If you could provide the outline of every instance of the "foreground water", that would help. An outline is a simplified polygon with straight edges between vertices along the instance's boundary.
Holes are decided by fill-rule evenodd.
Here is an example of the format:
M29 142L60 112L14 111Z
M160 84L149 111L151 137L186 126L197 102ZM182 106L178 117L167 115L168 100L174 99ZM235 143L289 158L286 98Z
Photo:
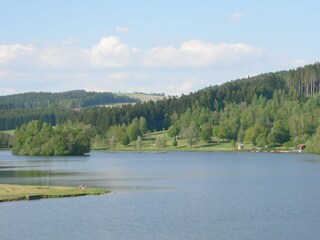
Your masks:
M113 190L111 195L32 201L10 202L0 204L0 227L2 240L21 239L79 239L118 239L224 239L251 240L290 239L319 240L320 233L320 157L315 155L259 153L169 153L162 154L152 153L113 153L93 152L87 157L21 157L13 156L7 151L0 151L0 183L76 186L82 184L92 187L103 187Z

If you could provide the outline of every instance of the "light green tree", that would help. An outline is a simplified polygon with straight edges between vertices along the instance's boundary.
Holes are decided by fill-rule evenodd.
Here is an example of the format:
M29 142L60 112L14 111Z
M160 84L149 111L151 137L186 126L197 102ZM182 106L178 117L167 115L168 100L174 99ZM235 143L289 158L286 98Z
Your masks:
M317 130L316 134L314 134L314 135L310 140L306 142L306 151L308 152L320 154L320 127L318 127Z
M147 124L146 120L142 115L139 119L139 129L141 133L141 134L145 134L147 131Z
M139 151L141 151L141 150L143 146L143 142L141 136L138 136L137 141L136 139L136 144Z
M169 137L174 137L178 135L180 131L180 128L175 124L173 125L171 125L168 129L167 133Z
M211 142L212 132L213 129L210 123L208 122L207 122L203 124L202 123L200 135L202 139L206 141L207 142Z
M139 127L139 121L136 117L132 122L127 128L127 134L130 140L131 141L135 141L141 133Z
M164 148L165 150L166 145L166 141L165 137L157 137L156 140L155 144L158 151L163 151Z
M200 139L199 136L199 129L195 121L192 121L189 126L183 133L183 139L184 137L191 148L197 143L198 143Z
M115 136L111 136L109 139L109 143L112 150L114 151L114 150L116 146L118 141L116 137Z

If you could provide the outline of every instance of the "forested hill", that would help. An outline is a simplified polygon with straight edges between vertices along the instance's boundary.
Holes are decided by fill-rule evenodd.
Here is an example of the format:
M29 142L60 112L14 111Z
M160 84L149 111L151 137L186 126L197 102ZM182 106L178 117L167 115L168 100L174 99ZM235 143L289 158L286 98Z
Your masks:
M254 98L262 96L268 99L272 99L275 91L280 92L292 100L302 100L318 94L320 90L320 63L316 63L314 64L287 71L281 71L273 73L268 73L236 80L228 82L219 86L211 86L191 94L183 97L187 101L189 106L196 104L197 106L208 107L213 110L223 108L225 104L246 102L248 105L252 102Z
M309 65L293 70L262 74L257 76L231 81L218 86L212 86L187 95L183 95L179 98L171 97L155 102L146 102L109 109L103 108L88 109L83 112L80 117L83 122L90 124L96 127L99 133L105 133L109 127L119 124L130 124L134 118L145 117L147 121L149 130L160 130L169 128L173 124L172 114L176 114L179 116L185 113L188 109L200 111L208 111L219 117L223 111L230 110L230 106L241 104L245 106L249 106L258 101L259 98L265 101L274 101L277 105L282 100L294 105L305 104L308 100L317 96L319 92L320 72L320 63Z
M81 108L98 105L107 104L122 103L137 102L137 100L133 98L126 96L122 96L118 95L108 92L87 92L83 90L76 90L70 91L57 93L43 92L32 92L12 95L6 96L0 96L0 110L21 109L33 109L46 108L50 106L60 107L64 109L77 108Z
M169 137L179 136L181 138L187 138L191 135L209 142L214 138L249 143L258 147L285 145L292 148L301 143L307 143L307 151L320 153L319 143L320 139L320 96L319 92L320 74L320 64L317 63L293 70L269 73L228 82L219 86L212 86L187 95L183 95L179 98L171 97L155 102L144 102L133 105L128 105L117 108L95 108L87 109L79 115L80 121L86 124L90 124L95 127L96 131L100 136L125 142L128 133L130 140L135 140L138 135L143 133L139 128L141 124L148 131L167 129Z
M79 122L93 126L94 136L116 139L121 143L129 137L131 141L135 141L137 136L146 131L150 131L167 129L170 136L179 136L183 138L193 129L204 141L210 141L215 138L242 142L244 140L257 146L280 145L294 146L299 143L308 142L310 152L320 152L318 145L320 141L320 129L319 125L320 113L320 64L316 63L292 70L262 74L257 76L231 81L218 86L211 86L193 93L179 97L169 97L162 100L142 102L115 107L92 107L84 108L80 111L74 111L67 108L51 107L50 94L44 94L43 101L34 101L35 106L39 104L39 108L28 109L25 102L14 97L29 95L16 95L0 98L0 102L3 106L16 104L21 109L0 109L0 130L13 129L31 120L38 120L55 125L70 122ZM80 100L76 98L62 98L64 94L77 96L79 90L67 93L61 93L59 100L52 103L57 105L68 102L69 107L88 106L90 97ZM95 104L102 103L97 100ZM12 97L11 101L7 100Z

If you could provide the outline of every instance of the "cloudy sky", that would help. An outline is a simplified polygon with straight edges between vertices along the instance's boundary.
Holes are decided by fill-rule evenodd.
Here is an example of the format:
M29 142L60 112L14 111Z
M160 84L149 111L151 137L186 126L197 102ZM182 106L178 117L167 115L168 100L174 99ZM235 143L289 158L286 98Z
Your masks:
M4 95L32 91L46 91L57 92L78 89L94 91L132 92L136 91L165 93L169 95L178 95L195 91L207 86L220 84L227 81L267 72L294 68L319 61L320 45L320 32L318 28L320 21L320 2L313 0L271 0L267 1L257 0L206 0L167 0L159 1L137 0L104 0L32 0L28 1L8 0L0 0L0 95Z

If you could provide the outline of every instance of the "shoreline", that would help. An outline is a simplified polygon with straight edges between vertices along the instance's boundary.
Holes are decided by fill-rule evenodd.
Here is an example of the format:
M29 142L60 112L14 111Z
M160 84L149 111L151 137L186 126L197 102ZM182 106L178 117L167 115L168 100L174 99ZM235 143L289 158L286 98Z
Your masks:
M26 200L45 199L52 198L59 198L74 197L90 195L98 195L107 194L111 192L105 189L93 188L87 188L83 189L78 187L51 186L38 186L26 185L4 184L0 184L0 203L3 202L15 201Z
M221 148L213 149L202 149L198 147L194 147L196 148L185 148L177 149L167 148L162 150L150 149L142 150L121 148L112 150L110 149L101 149L103 148L92 149L89 153L82 155L15 155L18 156L43 157L59 157L74 156L78 156L82 157L85 156L89 156L91 151L102 152L115 153L119 152L144 153L157 153L178 152L236 152L240 153L242 152L263 153L289 153L310 154L314 154L316 153L309 152L305 152L304 150L280 149L251 149L238 150ZM11 151L11 149L1 149L0 147L0 151Z
M124 149L120 148L122 149L109 150L111 149L93 149L90 151L102 152L115 153L119 152L138 153L157 153L162 154L160 153L177 152L231 152L240 153L244 152L259 153L289 153L310 154L316 154L298 150L276 149L267 149L269 150L263 149L265 150L259 149L251 149L253 150L247 149L243 150L223 149L201 149L197 148L181 149L169 149L159 150L161 151L151 149L145 150L140 150L128 149Z
M170 151L172 150L166 151L127 151L121 150L117 151L101 150L92 150L95 152L114 153L114 154L119 153L123 153L142 154L152 154L150 153L157 154L176 153L201 153L227 153L258 153L285 154L285 153L290 154L303 154L301 155L308 154L318 155L320 154L305 152L291 151L281 150L261 151L254 151L256 150L248 151L238 151L222 150L206 151L208 150L202 151Z

